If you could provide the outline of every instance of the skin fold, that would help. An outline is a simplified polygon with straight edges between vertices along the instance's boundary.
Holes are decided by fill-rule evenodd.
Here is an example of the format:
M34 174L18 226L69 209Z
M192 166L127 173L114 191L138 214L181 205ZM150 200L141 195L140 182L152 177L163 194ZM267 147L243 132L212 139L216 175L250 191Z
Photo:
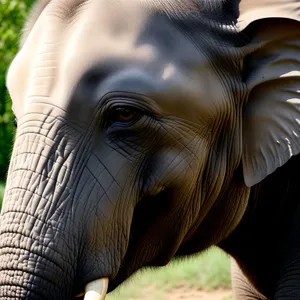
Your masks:
M166 265L174 256L178 258L200 252L215 244L234 257L233 287L236 299L300 299L299 252L299 192L300 113L299 2L283 0L240 1L164 0L42 0L34 7L24 30L20 50L7 72L7 86L13 101L13 108L17 121L17 129L0 221L0 299L73 299L84 291L84 287L98 278L109 278L108 290L112 291L140 268Z

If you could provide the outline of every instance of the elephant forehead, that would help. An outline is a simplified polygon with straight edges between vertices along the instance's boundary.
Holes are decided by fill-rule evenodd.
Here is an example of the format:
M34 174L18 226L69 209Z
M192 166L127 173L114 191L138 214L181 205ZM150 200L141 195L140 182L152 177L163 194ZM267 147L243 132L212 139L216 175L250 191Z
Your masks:
M212 91L220 91L216 85L216 80L208 59L181 31L175 28L166 15L152 13L148 6L137 0L129 1L114 1L102 0L78 1L76 6L72 1L65 2L57 0L52 0L50 4L44 9L10 68L7 78L7 83L13 98L17 101L26 102L15 106L15 110L26 107L26 103L48 101L63 108L67 107L72 98L71 96L77 84L85 73L97 64L122 62L117 68L134 69L141 70L157 82L156 87L166 90L170 89L174 94L174 89L187 90L190 94L194 94L203 99L207 99L208 95L213 95ZM72 3L70 10L65 8ZM111 91L114 91L114 86L110 86ZM111 71L117 71L111 66ZM208 88L213 84L213 89ZM176 107L182 103L176 103Z
M14 99L45 98L50 98L55 91L55 88L60 88L61 92L67 95L59 95L59 101L67 97L75 82L81 75L86 70L97 60L102 60L110 56L122 53L128 57L137 51L132 51L132 39L134 34L136 34L138 26L129 28L125 27L132 23L123 24L126 31L126 37L118 42L116 38L109 38L110 32L108 30L114 28L113 18L111 16L112 2L105 1L82 1L80 5L75 6L70 10L66 10L72 1L65 2L52 0L42 12L29 34L23 46L11 65L7 77L7 85ZM107 2L106 13L104 13L103 2ZM132 10L131 14L138 16ZM138 20L142 19L141 13Z

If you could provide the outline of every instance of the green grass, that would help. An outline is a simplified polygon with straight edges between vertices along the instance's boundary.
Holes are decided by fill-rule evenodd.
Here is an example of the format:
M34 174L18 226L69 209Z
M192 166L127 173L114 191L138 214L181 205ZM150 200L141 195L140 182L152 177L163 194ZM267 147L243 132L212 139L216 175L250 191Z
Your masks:
M150 289L152 294L154 291L153 299L164 299L162 294L177 287L183 286L188 289L204 290L209 291L222 288L227 289L231 288L230 269L230 260L228 256L217 248L211 248L210 250L200 255L184 260L171 262L168 266L156 269L149 270L143 270L139 272L126 282L122 286L107 297L108 300L124 300L142 297L145 290Z
M0 182L0 206L1 208L2 201L3 199L5 186L4 183Z

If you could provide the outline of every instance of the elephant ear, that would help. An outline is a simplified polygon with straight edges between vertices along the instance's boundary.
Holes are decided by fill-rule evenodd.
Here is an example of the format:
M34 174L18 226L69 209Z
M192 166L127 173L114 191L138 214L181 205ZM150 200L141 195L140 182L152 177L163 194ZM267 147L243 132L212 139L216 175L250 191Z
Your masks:
M240 15L238 25L243 35L249 40L242 48L244 59L244 79L249 92L247 102L244 107L243 118L243 153L242 160L245 184L250 187L258 183L288 161L293 155L297 155L300 151L300 21L300 4L298 0L242 0L240 4Z

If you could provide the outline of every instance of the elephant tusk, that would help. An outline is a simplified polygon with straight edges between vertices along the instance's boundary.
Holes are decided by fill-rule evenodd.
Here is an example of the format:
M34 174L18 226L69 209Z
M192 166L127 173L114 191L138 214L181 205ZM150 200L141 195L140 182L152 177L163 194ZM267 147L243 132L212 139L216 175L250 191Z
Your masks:
M101 279L100 279L93 281L86 285L85 291L85 295L84 300L104 300L106 296L108 287L108 278L103 278Z

